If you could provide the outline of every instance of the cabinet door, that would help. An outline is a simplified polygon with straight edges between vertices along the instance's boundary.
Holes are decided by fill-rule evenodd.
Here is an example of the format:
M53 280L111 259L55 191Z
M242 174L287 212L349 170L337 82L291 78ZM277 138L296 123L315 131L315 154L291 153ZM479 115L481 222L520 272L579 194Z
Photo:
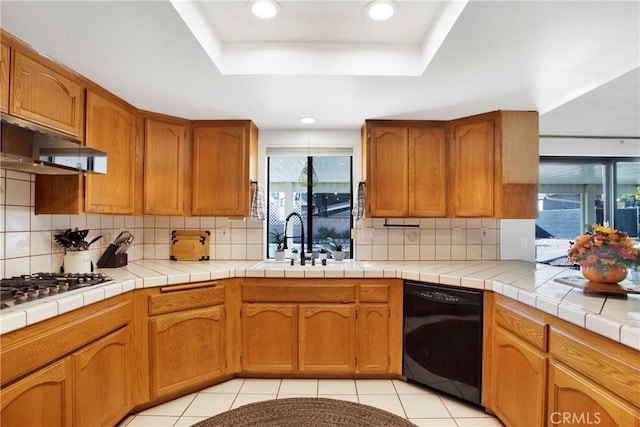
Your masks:
M409 129L409 210L408 215L414 217L443 217L447 215L446 202L446 188L447 162L445 129L441 127L414 127Z
M224 374L226 365L224 341L225 337L225 328L224 313L222 305L206 308L157 316L150 320L149 332L150 336L150 353L152 397L155 398L206 383Z
M83 87L76 81L69 77L38 61L26 53L14 50L10 87L10 114L73 136L82 140L84 121L84 94Z
M249 147L250 141L249 125L229 125L198 127L194 129L192 157L192 215L221 216L249 216L250 202Z
M498 327L495 333L493 349L493 368L494 376L492 384L492 390L495 401L493 409L503 423L508 426L520 426L525 419L530 426L545 426L545 395L546 373L546 359L544 354L518 338Z
M71 360L67 358L32 374L5 388L0 391L1 412L0 423L2 427L23 426L71 426L72 412L72 407L70 403L72 398L71 373Z
M358 337L357 362L358 372L389 372L390 361L389 332L390 313L388 304L361 304L358 309L357 318Z
M610 426L640 426L640 411L619 399L597 385L589 381L557 362L550 360L549 373L548 406L548 425L552 426L561 425L587 425Z
M452 185L449 194L453 201L453 217L494 217L494 198L495 180L498 178L495 173L496 161L494 134L494 121L490 119L482 121L454 126L451 156Z
M408 216L408 132L406 127L392 127L374 126L368 136L367 153L367 183L366 187L367 205L367 215L371 217L403 217Z
M308 305L299 306L300 327L299 338L299 368L300 372L346 373L355 371L356 345L355 304L334 304Z
M100 426L115 425L131 410L131 395L130 380L133 375L131 367L131 339L129 327L125 327L84 348L73 355L74 385L74 400L73 410L74 426Z
M186 127L183 125L150 119L145 120L144 174L144 214L153 215L184 215L184 199L186 158Z
M243 304L242 311L242 370L249 372L253 371L270 372L292 372L297 370L298 346L298 309L296 304Z
M89 174L86 178L86 199L85 210L89 213L122 214L134 215L135 174L136 152L135 147L136 133L135 113L124 104L90 91L87 96L87 116L86 145L107 153L107 175Z
M0 44L0 112L6 113L8 112L9 98L9 77L10 55L10 51L9 46L4 44Z

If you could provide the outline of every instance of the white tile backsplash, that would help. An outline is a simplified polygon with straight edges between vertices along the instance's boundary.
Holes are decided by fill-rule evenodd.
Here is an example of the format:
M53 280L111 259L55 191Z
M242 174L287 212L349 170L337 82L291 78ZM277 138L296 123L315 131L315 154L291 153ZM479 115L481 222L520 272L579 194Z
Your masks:
M88 238L103 235L102 239L91 247L94 264L112 240L124 229L132 231L136 238L128 253L131 261L142 259L169 259L171 230L180 229L207 230L211 232L210 259L235 260L262 260L265 255L265 222L245 219L206 217L89 215L35 215L33 198L35 177L28 174L0 170L0 204L0 272L2 276L58 270L62 260L62 248L53 239L53 235L75 227L92 230ZM354 241L354 255L357 260L366 261L496 260L500 258L500 222L492 219L394 218L392 223L411 227L385 227L385 218L359 220L355 225L357 237ZM223 226L227 233L222 235Z
M9 179L6 183L6 192L5 201L6 205L30 206L31 198L31 183L28 179L27 181L13 179Z

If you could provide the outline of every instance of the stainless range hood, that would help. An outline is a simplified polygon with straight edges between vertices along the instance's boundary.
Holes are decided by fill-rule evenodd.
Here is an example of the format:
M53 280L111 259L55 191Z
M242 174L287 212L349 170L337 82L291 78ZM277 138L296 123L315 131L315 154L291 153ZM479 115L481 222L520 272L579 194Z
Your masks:
M21 120L8 116L2 115L0 125L0 168L14 170L28 173L54 175L68 175L88 173L107 174L107 153L84 146L78 141L71 138L56 134Z

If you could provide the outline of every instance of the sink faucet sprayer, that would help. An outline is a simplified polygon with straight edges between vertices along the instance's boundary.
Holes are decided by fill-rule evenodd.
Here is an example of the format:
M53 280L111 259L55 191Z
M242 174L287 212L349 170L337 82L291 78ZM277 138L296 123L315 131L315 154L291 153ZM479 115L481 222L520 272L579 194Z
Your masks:
M301 230L301 239L302 253L300 257L300 265L305 265L305 252L304 248L305 242L304 225L302 217L296 212L292 212L286 217L285 224L284 245L283 249L288 249L287 241L288 239L287 235L288 223L291 217L295 216L299 219Z

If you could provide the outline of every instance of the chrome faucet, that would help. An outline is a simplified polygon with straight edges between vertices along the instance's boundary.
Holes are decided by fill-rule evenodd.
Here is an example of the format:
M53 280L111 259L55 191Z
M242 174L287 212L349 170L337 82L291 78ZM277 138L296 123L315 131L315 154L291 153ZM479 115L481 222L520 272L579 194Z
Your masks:
M300 265L305 265L305 252L304 248L305 242L304 225L302 217L296 212L292 212L286 217L285 224L284 245L284 249L288 249L287 241L288 239L287 235L288 223L291 217L294 216L298 218L300 223L301 231L301 248Z

